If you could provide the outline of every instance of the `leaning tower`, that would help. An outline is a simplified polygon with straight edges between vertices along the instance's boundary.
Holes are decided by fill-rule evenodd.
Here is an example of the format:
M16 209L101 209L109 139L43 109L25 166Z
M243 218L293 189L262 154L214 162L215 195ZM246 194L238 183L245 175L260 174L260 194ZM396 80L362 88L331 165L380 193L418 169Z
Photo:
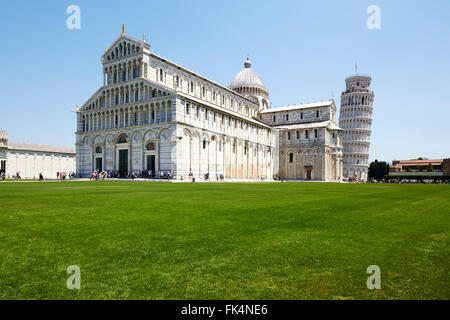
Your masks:
M356 75L346 78L346 91L341 94L341 104L339 124L344 131L343 146L343 174L344 178L356 178L361 181L366 181L368 172L368 163L371 131L373 108L374 93L370 90L371 80L369 76Z

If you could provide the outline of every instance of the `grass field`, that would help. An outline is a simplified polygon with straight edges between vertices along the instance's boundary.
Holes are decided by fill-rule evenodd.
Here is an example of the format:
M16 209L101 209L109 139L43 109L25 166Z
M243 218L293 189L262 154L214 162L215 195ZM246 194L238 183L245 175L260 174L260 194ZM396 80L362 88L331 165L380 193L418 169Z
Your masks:
M314 183L182 184L134 182L63 182L37 183L2 183L0 187L0 299L450 299L450 185L371 185ZM81 290L68 290L66 286L68 265L78 265L81 269ZM378 265L381 269L381 290L369 290L366 286L368 265Z

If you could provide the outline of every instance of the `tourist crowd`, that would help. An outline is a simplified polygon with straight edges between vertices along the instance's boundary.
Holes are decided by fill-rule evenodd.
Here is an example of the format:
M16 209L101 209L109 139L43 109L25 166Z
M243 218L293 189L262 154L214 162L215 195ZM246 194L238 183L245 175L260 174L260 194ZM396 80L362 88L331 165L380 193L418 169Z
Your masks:
M145 171L136 171L128 172L126 176L121 176L119 171L115 170L116 171L94 171L90 176L90 181L105 180L113 178L127 178L133 180L137 178L150 179L163 179L172 180L173 178L171 171L163 172L159 173L151 170ZM450 179L445 180L431 179L404 179L387 178L383 179L370 179L365 183L380 183L403 184L450 184ZM62 181L74 179L76 175L74 172L64 173L66 172L57 172L56 177L57 179ZM343 182L356 183L364 183L364 181L360 181L355 178L346 178ZM21 181L21 175L19 171L11 177L17 181ZM191 171L188 176L188 181L194 182L197 180ZM203 181L211 181L209 171L203 175ZM221 174L217 174L215 181L223 181L225 177ZM5 172L0 172L0 178L3 182L7 179ZM44 178L42 173L39 173L39 180L43 182ZM180 176L180 180L184 180L184 177ZM261 181L265 180L265 178L261 176ZM287 180L280 179L281 183Z
M374 179L370 179L366 182L369 183L382 183L401 184L450 184L450 179L446 180L430 179L399 179L389 178L387 179L378 179L380 180Z
M171 180L173 177L171 171L159 173L152 170L142 171L130 171L125 175L121 175L120 171L115 170L111 171L93 171L90 177L90 180L104 180L114 178L127 178L132 180L137 178L152 179L164 179Z

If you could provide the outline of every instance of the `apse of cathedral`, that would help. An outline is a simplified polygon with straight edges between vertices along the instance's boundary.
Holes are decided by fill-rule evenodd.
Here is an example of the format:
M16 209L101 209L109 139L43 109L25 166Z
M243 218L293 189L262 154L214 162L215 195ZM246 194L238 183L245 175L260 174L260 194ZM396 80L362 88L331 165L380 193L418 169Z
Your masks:
M333 100L294 106L271 107L269 90L252 67L251 61L247 58L243 66L228 86L221 85L154 53L144 35L141 40L128 36L123 27L123 32L111 46L107 47L102 57L103 85L77 110L76 155L77 173L86 176L97 170L114 171L123 177L132 172L151 172L163 176L169 175L181 181L190 177L202 178L207 174L211 179L244 180L270 180L277 179L331 181L341 181L343 177L343 130L336 124L336 106Z

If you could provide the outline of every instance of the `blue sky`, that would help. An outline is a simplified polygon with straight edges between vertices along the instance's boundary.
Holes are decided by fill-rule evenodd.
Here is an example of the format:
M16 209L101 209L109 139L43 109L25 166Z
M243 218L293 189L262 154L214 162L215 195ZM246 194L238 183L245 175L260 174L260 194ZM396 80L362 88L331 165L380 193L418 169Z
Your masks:
M83 104L103 83L100 59L106 45L111 45L120 34L122 22L126 24L127 34L140 39L144 31L153 51L226 86L242 68L245 57L249 54L255 70L269 88L273 106L330 99L333 94L339 108L341 92L345 89L345 77L354 73L354 64L358 63L359 73L371 75L375 101L371 155L371 159L386 160L412 158L421 156L431 158L450 157L450 104L448 94L450 90L450 0L416 1L378 1L374 0L320 1L256 1L248 0L208 1L204 0L176 1L85 1L26 1L18 0L2 3L0 37L2 45L0 51L0 128L7 129L11 140L16 141L62 145L73 145L75 140L75 106ZM81 30L70 30L66 28L67 7L74 4L81 8ZM381 30L368 30L366 8L373 4L381 8Z

